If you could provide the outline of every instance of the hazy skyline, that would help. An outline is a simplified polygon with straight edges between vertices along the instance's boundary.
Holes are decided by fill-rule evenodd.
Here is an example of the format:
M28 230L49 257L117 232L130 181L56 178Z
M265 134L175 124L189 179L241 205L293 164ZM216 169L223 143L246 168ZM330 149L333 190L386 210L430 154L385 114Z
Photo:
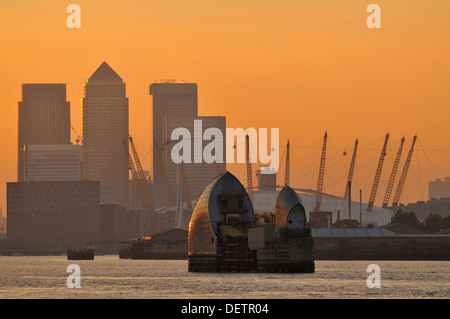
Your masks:
M26 1L3 0L0 6L0 26L3 49L0 53L2 98L1 135L2 160L0 164L0 205L6 207L6 182L16 181L18 103L21 99L22 83L66 83L68 100L71 104L71 123L81 134L80 115L80 101L83 95L83 83L102 62L106 61L126 81L130 113L130 134L140 146L145 168L151 169L151 153L145 154L143 148L151 146L151 99L148 93L148 85L161 79L176 79L198 84L199 114L227 116L227 127L280 127L280 157L288 137L296 157L291 159L292 185L315 188L322 136L326 129L329 135L329 164L326 169L324 191L342 196L350 157L337 156L345 150L350 154L355 139L359 137L361 152L356 165L355 188L365 188L363 201L367 201L384 135L389 132L391 136L390 153L394 153L401 138L406 137L405 145L408 149L412 138L417 132L419 144L405 187L401 202L427 199L427 193L421 194L429 181L450 175L450 140L448 79L450 75L450 24L447 17L450 7L449 1L375 1L381 8L382 29L368 29L366 8L370 3L325 0L318 3L291 1L236 1L218 2L201 0L145 1L74 1L81 6L81 29L67 29L67 3L58 0ZM387 180L383 177L375 204L380 205ZM392 167L387 157L382 174L389 174Z

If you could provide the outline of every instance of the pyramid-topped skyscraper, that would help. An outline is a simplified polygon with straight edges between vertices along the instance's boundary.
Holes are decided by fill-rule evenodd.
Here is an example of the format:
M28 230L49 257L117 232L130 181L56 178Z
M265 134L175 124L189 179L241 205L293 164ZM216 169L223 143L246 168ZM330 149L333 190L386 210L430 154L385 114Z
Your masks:
M129 200L128 191L128 160L123 145L123 138L128 142L129 128L129 103L126 94L126 86L121 77L104 61L84 85L84 95L81 108L83 137L83 179L100 181L102 203L116 203L127 204Z
M104 61L99 67L91 76L88 81L110 81L112 82L119 81L123 82L122 78Z

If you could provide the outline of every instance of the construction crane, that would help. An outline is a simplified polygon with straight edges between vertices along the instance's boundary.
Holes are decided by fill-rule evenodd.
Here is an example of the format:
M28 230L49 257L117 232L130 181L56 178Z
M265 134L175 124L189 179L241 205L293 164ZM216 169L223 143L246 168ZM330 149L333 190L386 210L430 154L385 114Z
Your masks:
M192 210L192 204L188 185L185 171L184 162L179 163L181 164L177 164L177 190L176 205L176 209L175 228L182 228L183 220L183 198L185 198L186 203L188 208ZM186 194L184 197L182 194Z
M192 209L192 203L189 189L188 185L187 180L184 163L183 161L180 165L181 165L180 169L181 173L181 177L183 189L183 193L185 194L185 200L188 208L191 209Z
M344 198L347 199L349 199L350 191L350 187L352 180L354 172L356 160L357 151L358 143L358 139L356 139L352 157L351 163L350 167L347 181L346 186Z
M141 185L143 198L144 202L143 207L152 210L154 209L153 202L151 196L151 194L149 188L149 184L147 180L143 171L142 167L137 151L135 147L134 142L131 136L129 136L129 140L132 150L135 161L137 171L139 180Z
M390 177L389 181L384 198L382 207L385 208L387 207L391 196L398 169L399 164L405 139L405 137L403 137L400 144L396 157Z
M137 152L133 141L133 138L130 136L129 138L130 144L133 154L135 161L138 174L141 181L146 181L146 178L142 168L142 166Z
M385 156L386 156L386 150L389 137L389 133L387 133L386 136L382 150L380 156L372 188L369 200L368 206L368 210L371 211L373 207L376 196L377 191L381 175L383 165Z
M320 166L319 171L319 175L318 180L316 197L315 204L315 211L320 211L321 202L323 189L324 177L325 168L326 156L327 136L327 132L325 132L322 150Z
M406 160L403 169L394 197L392 208L397 208L401 195L405 182L407 174L411 161L415 145L417 139L417 135L415 135Z
M251 201L253 204L253 190L252 171L252 166L250 161L249 136L247 133L246 138L246 153L247 173L247 191Z
M181 163L177 165L177 187L176 206L175 227L180 229L181 227L182 229L183 215L183 189L180 184L180 180L182 179L181 174Z
M132 178L135 184L137 192L138 192L138 196L142 204L141 198L143 198L141 194L141 192L140 181L136 171L135 166L133 162L130 154L128 150L127 140L126 139L122 139L123 144L124 148L126 154L128 159L128 163L129 169L132 173Z
M162 179L165 191L167 201L169 206L173 206L175 204L171 193L169 187L165 170L160 151L159 146L156 140L154 140L154 149L156 150L158 165L160 169Z
M290 144L289 140L288 140L286 148L286 159L285 176L285 185L288 186L289 186L290 180Z
M122 140L125 152L128 158L128 162L129 168L132 174L132 178L135 184L138 197L142 207L146 209L152 210L154 209L152 201L147 182L143 183L139 177L131 156L128 149L127 139L123 138L125 139Z
M177 167L178 176L182 184L183 192L183 197L186 204L189 209L192 209L192 202L189 189L184 162L181 162L179 169ZM168 182L167 178L158 143L154 140L155 146L157 153L157 159L161 173L162 178L165 190L167 201L169 206L174 205L173 198L169 188ZM175 139L174 141L170 141L163 144L161 149L164 149L167 145L171 143L176 143Z

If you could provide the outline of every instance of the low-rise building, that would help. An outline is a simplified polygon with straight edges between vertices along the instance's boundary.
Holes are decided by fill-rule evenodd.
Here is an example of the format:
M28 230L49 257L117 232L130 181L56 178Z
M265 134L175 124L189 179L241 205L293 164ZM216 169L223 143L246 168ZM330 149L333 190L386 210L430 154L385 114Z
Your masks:
M27 249L56 249L81 248L91 242L99 240L100 228L100 181L43 181L15 182L7 183L7 238L8 242Z

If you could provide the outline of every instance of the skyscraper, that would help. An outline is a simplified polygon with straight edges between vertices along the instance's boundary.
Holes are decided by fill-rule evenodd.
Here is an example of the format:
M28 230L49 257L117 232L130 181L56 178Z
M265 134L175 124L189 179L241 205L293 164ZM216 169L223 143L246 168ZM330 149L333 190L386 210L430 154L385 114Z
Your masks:
M226 170L225 156L226 152L226 118L223 116L200 116L196 117L174 117L166 118L165 123L165 133L164 140L167 146L163 148L166 160L164 164L166 168L166 175L169 184L176 184L178 179L177 174L177 165L171 160L171 150L178 141L171 142L171 133L177 128L186 128L191 133L191 163L184 163L185 173L189 188L190 195L192 200L196 200L206 186L218 175L222 173ZM202 155L206 145L212 141L203 139L199 149L195 144L194 137L194 121L201 122L203 132L210 128L218 128L222 133L223 137L222 146L223 162L209 164L203 161L200 163L194 163L194 152L198 152Z
M168 82L166 83L154 83L150 85L150 94L153 98L153 140L157 142L158 145L161 149L165 147L164 142L165 144L164 136L166 135L164 122L167 118L176 117L184 117L188 118L197 117L198 113L198 107L197 84L193 83L174 83ZM154 150L153 159L153 165L154 183L158 184L162 183L162 178L158 163L157 154ZM167 162L165 156L166 152L162 152L163 162Z
M129 122L129 102L126 96L126 86L121 77L104 61L84 85L84 95L81 105L83 138L83 179L100 181L101 193L105 195L107 191L113 189L115 203L127 204L129 200L128 180L129 182L128 161L123 144L125 138L128 148ZM110 203L106 197L102 196L101 203Z
M66 101L66 84L22 84L22 101L19 102L18 109L18 177L18 181L24 181L25 175L25 150L27 145L40 144L70 144L70 102Z
M159 149L167 180L172 194L172 198L175 199L174 186L177 182L177 165L171 160L171 151L173 147L177 142L171 141L171 134L174 129L181 127L186 128L191 133L191 159L194 159L194 152L202 152L202 150L209 141L202 141L201 149L194 149L194 121L201 121L203 130L214 127L220 129L223 135L223 154L225 157L226 118L222 116L198 116L198 93L197 84L193 83L179 83L167 82L165 83L154 83L150 85L150 93L153 97L153 139L157 142ZM215 163L209 164L204 162L200 163L193 162L184 164L187 182L189 189L191 200L195 200L214 177L226 170L225 162L217 164ZM154 150L153 168L154 182L153 193L160 196L161 192L157 193L161 188L162 180L161 170L158 161L158 153ZM155 202L158 203L158 198L155 198Z

